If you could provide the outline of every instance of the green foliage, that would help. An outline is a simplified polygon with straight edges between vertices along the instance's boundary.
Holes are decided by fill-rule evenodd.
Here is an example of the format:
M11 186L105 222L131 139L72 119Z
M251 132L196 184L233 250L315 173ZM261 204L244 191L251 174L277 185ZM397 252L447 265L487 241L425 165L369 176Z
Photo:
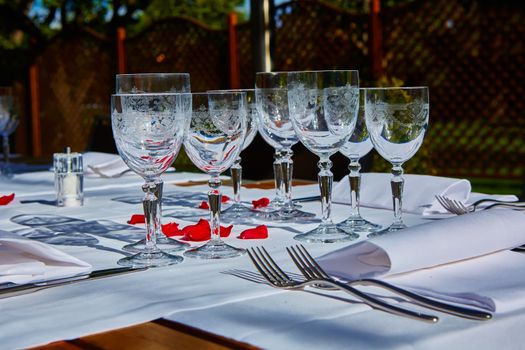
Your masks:
M227 15L232 12L238 12L236 9L244 4L244 0L189 0L185 1L169 0L152 0L150 4L138 15L138 24L135 30L139 30L144 27L150 24L156 20L176 16L181 16L195 19L215 29L225 28ZM240 22L244 19L244 14L238 13Z
M116 28L123 25L132 33L137 32L153 22L160 19L177 16L182 16L195 19L213 28L219 29L226 27L228 13L237 12L239 21L245 20L244 15L237 9L244 4L244 0L115 0L111 1L103 0L80 1L76 0L42 0L38 1L24 0L0 0L0 48L25 48L39 44L61 31L68 31L75 28L89 29L110 36L114 35ZM30 11L36 5L39 11Z

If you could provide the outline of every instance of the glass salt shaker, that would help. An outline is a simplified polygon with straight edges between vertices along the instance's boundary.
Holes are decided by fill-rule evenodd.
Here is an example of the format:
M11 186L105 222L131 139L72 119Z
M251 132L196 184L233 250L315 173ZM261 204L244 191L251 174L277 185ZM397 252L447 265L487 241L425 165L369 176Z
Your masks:
M83 161L81 153L71 153L70 148L66 147L66 153L54 153L55 186L57 198L57 205L60 206L70 207L81 206L83 205Z

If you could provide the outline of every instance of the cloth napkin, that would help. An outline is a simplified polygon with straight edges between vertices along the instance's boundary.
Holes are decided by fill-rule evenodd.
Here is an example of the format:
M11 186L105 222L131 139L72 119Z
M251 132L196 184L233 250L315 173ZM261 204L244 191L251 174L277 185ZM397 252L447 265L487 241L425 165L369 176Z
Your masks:
M330 274L342 280L348 281L360 278L381 277L392 277L415 289L424 291L431 296L481 307L491 310L495 308L497 296L493 298L485 295L486 285L492 283L492 289L498 291L498 285L507 286L505 293L511 295L517 293L507 291L515 287L519 290L520 300L525 308L525 291L522 284L516 284L516 279L503 269L509 264L494 263L494 261L502 260L510 254L521 263L517 265L525 270L525 254L505 251L525 243L525 216L522 212L505 209L494 209L432 222L412 227L348 246L325 255L318 259L322 267ZM473 271L477 274L478 278L472 276Z
M405 180L403 195L403 211L416 214L429 215L443 213L448 213L438 202L434 196L441 195L461 202L465 204L471 203L482 198L489 198L508 201L517 200L517 197L512 195L490 195L475 193L471 193L471 185L468 180L424 175L407 174L403 176ZM392 209L392 198L390 180L392 175L384 173L362 173L360 197L360 206L385 209ZM350 187L347 175L334 186L333 195L333 203L349 204L350 200Z
M84 174L91 177L100 177L100 175L96 174L90 167L96 168L98 172L110 177L121 173L129 168L124 162L118 154L113 154L97 152L87 152L83 154L83 158Z
M13 283L28 283L72 276L91 271L91 265L44 243L26 238L12 233L0 230L0 283L12 282Z

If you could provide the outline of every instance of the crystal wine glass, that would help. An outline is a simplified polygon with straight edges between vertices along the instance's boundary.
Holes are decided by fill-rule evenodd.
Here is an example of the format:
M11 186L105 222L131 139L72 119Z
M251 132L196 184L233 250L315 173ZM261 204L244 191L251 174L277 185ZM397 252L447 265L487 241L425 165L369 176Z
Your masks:
M241 158L239 155L230 169L232 179L234 198L234 203L228 208L221 212L221 217L223 221L235 223L238 222L245 222L254 213L251 208L241 203L242 168L241 164ZM223 90L221 91L246 92L246 106L247 110L246 119L246 132L241 152L247 148L253 141L257 133L257 127L258 123L257 112L255 102L255 91L252 89L242 89L238 90Z
M0 169L0 177L8 178L12 178L13 176L12 170L10 166L10 152L9 137L15 130L19 123L19 106L17 97L13 88L9 87L0 87L0 135L2 136L4 164Z
M405 228L402 218L402 197L404 181L402 165L416 153L422 144L428 126L429 114L429 93L427 87L394 87L390 88L372 88L366 89L365 98L365 120L373 144L377 152L386 160L392 164L392 175L391 184L393 199L393 205L394 221L392 225L380 231L370 233L367 237L374 237Z
M210 175L208 198L210 214L211 239L205 244L197 248L188 250L183 254L189 257L207 259L216 259L236 257L244 254L246 250L225 244L220 238L221 185L220 174L232 166L243 146L246 130L246 92L218 92L196 93L192 94L192 117L188 133L184 140L184 146L188 156L197 167Z
M352 134L346 143L342 147L340 152L350 160L349 169L350 171L348 177L350 188L350 216L345 220L337 224L337 227L347 232L356 234L365 233L369 233L380 230L381 226L368 221L362 218L359 207L361 176L360 172L361 166L359 162L361 158L370 152L373 148L365 122L364 101L365 93L366 89L360 87L359 94L359 107L356 125Z
M273 167L280 166L280 171L275 172L277 176L281 176L282 186L284 194L284 202L280 208L276 211L265 214L264 218L270 220L285 220L314 217L314 214L305 212L297 209L292 200L293 156L292 146L298 142L290 117L288 106L288 72L258 72L256 75L256 85L255 90L256 96L256 100L259 122L259 130L264 140L274 148L276 153L276 160Z
M136 173L144 178L145 182L142 188L145 193L143 204L146 222L145 249L133 256L124 258L118 261L120 265L136 267L143 266L153 267L174 264L181 262L183 257L166 253L158 249L156 245L156 231L159 225L157 212L158 204L158 199L155 193L157 177L168 168L177 156L186 131L188 114L184 109L184 105L191 104L191 94L155 93L153 94L126 94L112 95L111 104L113 133L118 152L127 165Z
M359 76L357 70L341 70L339 71L317 71L289 72L288 77L288 102L290 115L296 135L305 147L320 158L318 165L320 170L318 177L321 196L322 222L318 227L306 233L293 237L299 241L328 243L346 241L360 237L353 233L349 233L337 227L331 220L331 198L333 175L330 170L332 166L330 156L338 152L347 141L354 129L357 117L359 100Z
M141 94L144 93L174 93L178 92L185 93L190 93L190 75L187 73L138 73L136 74L120 74L116 75L116 89L117 93ZM155 194L157 197L159 206L157 212L159 223L156 233L156 239L157 247L163 251L168 252L174 252L183 250L189 247L189 244L166 237L162 232L162 204L163 182L160 176L155 179ZM146 242L144 239L126 246L122 249L132 252L139 252L144 250ZM192 105L187 105L188 113L191 113L190 109Z

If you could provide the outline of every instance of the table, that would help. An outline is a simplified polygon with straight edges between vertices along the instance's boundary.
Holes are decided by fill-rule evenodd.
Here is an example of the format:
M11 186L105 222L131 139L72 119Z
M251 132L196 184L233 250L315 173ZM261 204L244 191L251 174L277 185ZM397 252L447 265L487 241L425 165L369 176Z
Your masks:
M0 344L6 348L28 347L62 339L74 339L46 345L46 349L107 348L145 348L173 348L178 346L216 349L223 348L301 348L305 347L334 348L473 348L518 347L525 339L521 326L525 320L524 309L497 315L491 322L477 322L440 314L441 323L430 325L385 314L358 303L345 303L340 300L345 295L336 293L331 297L320 297L316 291L302 292L285 292L238 278L234 274L235 270L254 270L246 257L220 262L186 260L183 264L82 284L77 284L10 299L0 300ZM57 213L85 220L110 220L121 224L133 213L140 212L140 205L110 200L127 196L140 196L140 179L131 175L121 180L94 179L86 182L86 205L81 208L60 208ZM10 231L21 228L9 218L26 213L52 213L58 210L44 201L51 199L53 191L47 187L52 181L52 175L45 172L22 176L7 188L0 184L0 193L12 188L23 203L14 203L2 209L2 228ZM262 244L291 272L293 268L282 248L294 243L292 230L303 230L313 225L298 225L294 227L271 228L269 240L254 242L228 238L229 243L245 247ZM89 246L60 246L63 250L93 264L94 268L113 267L120 253ZM173 186L169 183L188 181L188 174L167 174L166 195L174 191L202 192L207 187L200 185L192 187ZM363 215L373 221L387 225L391 219L391 213L385 210L363 209ZM243 198L252 199L272 195L272 190L244 190ZM110 238L94 235L105 248L117 249L124 244ZM344 244L308 246L313 255L320 255ZM293 188L297 196L316 193L316 185ZM346 206L334 205L334 220L343 220L346 215ZM418 215L406 215L407 224L413 225L425 222ZM319 212L319 203L304 203L304 209ZM171 207L165 207L165 214L171 220ZM235 228L234 235L238 234L242 228ZM191 180L198 180L198 176L190 175Z

